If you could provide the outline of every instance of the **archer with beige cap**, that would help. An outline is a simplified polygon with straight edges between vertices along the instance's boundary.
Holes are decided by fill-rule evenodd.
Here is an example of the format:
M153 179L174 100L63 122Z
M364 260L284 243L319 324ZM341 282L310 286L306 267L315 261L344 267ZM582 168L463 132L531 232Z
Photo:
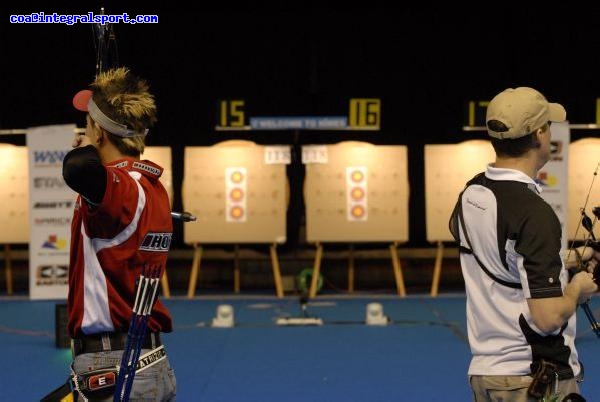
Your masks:
M566 112L563 106L557 103L549 103L541 93L532 88L526 87L520 87L515 89L511 88L507 89L496 96L490 103L487 109L486 122L488 129L488 133L491 137L501 139L511 139L518 138L533 133L535 129L543 127L547 122L561 122L566 120Z
M563 262L561 256L561 225L551 206L540 197L542 189L535 180L539 171L550 159L551 123L566 121L566 113L563 105L548 102L540 92L527 86L503 90L492 99L487 109L486 126L497 158L486 169L468 182L459 197L450 220L450 229L459 245L461 265L466 291L468 334L472 357L468 373L474 401L536 401L558 395L558 400L585 400L580 395L579 385L584 371L575 346L576 309L580 301L586 299L598 289L590 272L582 271L570 277L566 268L575 265L576 261ZM583 260L595 263L600 259L600 254L590 249L581 248Z

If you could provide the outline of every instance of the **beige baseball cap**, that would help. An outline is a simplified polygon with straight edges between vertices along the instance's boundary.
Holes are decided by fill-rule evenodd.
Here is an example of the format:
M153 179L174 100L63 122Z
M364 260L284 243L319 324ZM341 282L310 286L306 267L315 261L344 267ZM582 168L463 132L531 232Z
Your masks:
M486 119L486 123L488 134L492 137L500 139L513 139L528 135L548 122L561 122L566 120L566 112L563 106L557 103L549 103L543 95L535 89L528 87L520 87L516 88L508 88L494 97L490 102L487 108Z

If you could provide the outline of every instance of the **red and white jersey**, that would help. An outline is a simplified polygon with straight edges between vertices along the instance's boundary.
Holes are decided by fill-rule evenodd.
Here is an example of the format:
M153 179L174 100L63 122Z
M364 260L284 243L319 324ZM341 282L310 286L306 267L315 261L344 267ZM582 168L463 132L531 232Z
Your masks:
M106 167L107 181L105 194L100 205L92 207L79 195L76 203L72 225L68 304L68 332L71 337L116 331L128 331L135 295L135 283L144 265L159 266L163 275L173 232L170 203L167 193L159 179L163 169L154 163L127 158L115 161ZM172 332L172 320L169 312L159 300L153 308L151 318L148 322L148 331Z

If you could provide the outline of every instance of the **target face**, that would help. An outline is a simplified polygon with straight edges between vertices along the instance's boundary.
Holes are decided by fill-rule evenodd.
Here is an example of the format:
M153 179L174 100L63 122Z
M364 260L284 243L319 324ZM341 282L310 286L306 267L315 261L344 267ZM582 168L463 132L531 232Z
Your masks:
M346 200L347 220L353 222L362 221L366 221L368 217L367 188L367 167L362 166L360 167L346 167Z
M247 212L247 171L245 167L228 167L225 171L225 191L226 195L225 199L227 212L225 215L227 223L228 222L242 223L246 221Z

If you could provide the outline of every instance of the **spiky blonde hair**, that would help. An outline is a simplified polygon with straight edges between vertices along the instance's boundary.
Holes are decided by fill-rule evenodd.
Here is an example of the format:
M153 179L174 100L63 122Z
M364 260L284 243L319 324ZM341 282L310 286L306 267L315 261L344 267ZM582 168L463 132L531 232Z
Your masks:
M114 121L123 124L137 132L142 132L153 125L156 121L156 107L154 97L149 91L149 86L146 81L132 74L128 68L120 67L100 73L92 84L93 100L101 111ZM120 137L109 133L108 135L112 143L116 145L120 151L128 155L134 155L144 152L144 136L128 137Z

